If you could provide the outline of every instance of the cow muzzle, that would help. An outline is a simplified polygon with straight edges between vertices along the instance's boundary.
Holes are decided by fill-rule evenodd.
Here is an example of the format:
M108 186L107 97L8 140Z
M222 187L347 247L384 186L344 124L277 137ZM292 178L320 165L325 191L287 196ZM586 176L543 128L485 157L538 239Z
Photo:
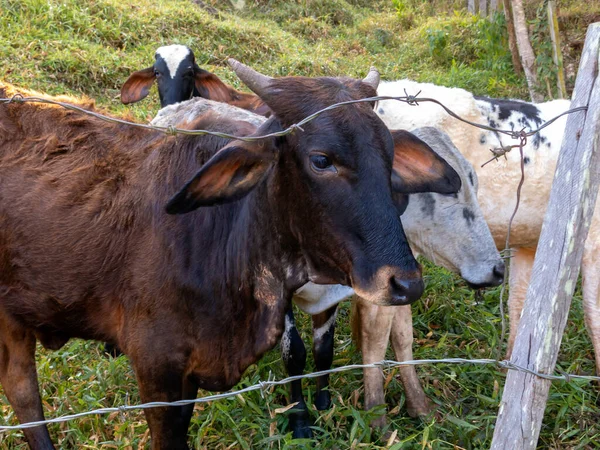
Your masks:
M414 279L405 279L392 276L389 281L390 289L390 296L391 300L390 305L408 305L413 303L421 297L424 291L424 283L421 277Z
M424 291L424 285L420 269L409 272L401 271L388 266L380 269L368 280L364 280L357 276L352 276L352 286L356 293L358 295L365 300L381 306L395 306L408 305L413 303L421 297Z

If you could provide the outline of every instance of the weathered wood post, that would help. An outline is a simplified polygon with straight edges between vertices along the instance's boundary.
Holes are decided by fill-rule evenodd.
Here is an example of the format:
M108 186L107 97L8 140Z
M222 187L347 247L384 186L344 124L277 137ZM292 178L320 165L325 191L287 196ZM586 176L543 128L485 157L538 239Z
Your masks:
M478 11L478 4L477 0L467 0L467 4L468 12L472 14L476 14Z
M478 11L480 16L485 17L487 14L487 4L488 0L479 0L479 11Z
M566 89L562 55L557 14L556 9L556 2L553 0L549 0L547 6L548 24L552 41L553 51L553 58L557 73L557 83L559 98L567 98L567 93Z
M571 107L588 106L587 112L579 112L569 115L549 201L522 316L519 326L511 361L534 371L548 374L553 372L581 262L584 242L587 235L596 200L600 177L600 78L598 74L600 54L600 22L589 26L582 54ZM524 372L509 370L507 377L491 446L493 450L520 450L536 448L551 381Z

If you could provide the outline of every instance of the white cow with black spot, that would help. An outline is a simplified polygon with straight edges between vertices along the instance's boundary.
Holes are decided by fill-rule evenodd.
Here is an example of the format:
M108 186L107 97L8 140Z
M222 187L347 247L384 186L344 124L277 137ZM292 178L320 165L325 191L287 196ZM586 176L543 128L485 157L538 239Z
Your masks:
M398 101L379 101L376 112L389 127L405 127L434 126L446 132L464 156L476 169L480 184L478 200L498 248L504 248L510 218L515 208L517 187L521 177L519 150L515 149L496 162L480 167L492 157L490 148L519 143L505 135L476 128L452 118L438 105L424 101L414 107ZM535 253L542 227L566 123L565 115L529 139L524 149L525 182L522 189L519 209L512 226L510 244L513 250L511 262L509 303L510 331L508 354L510 358L531 274ZM570 106L569 100L557 100L536 104L521 101L492 99L474 96L466 90L404 80L380 83L377 94L387 96L402 96L405 92L438 100L462 117L471 121L507 130L536 129L543 123L568 110ZM596 372L600 374L600 236L600 209L596 207L588 237L585 243L581 271L585 320L596 355Z

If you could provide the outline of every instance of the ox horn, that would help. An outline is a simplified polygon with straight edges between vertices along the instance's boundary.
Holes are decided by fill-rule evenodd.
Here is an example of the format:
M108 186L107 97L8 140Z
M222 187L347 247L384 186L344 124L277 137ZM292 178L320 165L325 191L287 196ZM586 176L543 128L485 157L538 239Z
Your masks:
M262 74L232 58L229 58L227 62L243 83L260 97L264 93L271 82L272 78Z
M377 90L380 79L380 74L378 70L374 67L370 67L369 73L367 75L362 81L362 82L367 84L371 86L376 90Z

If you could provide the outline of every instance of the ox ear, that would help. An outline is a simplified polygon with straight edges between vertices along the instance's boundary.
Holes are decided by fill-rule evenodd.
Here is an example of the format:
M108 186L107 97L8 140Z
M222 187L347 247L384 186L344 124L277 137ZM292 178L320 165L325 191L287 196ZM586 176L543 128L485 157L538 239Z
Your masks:
M394 158L392 176L392 187L395 192L406 194L428 192L447 194L457 193L461 187L461 180L457 172L427 144L411 133L404 130L391 130L394 143Z
M225 147L212 157L197 173L166 205L166 213L171 214L182 214L192 211L201 206L212 206L231 202L240 199L246 195L264 179L275 159L275 153L270 146L262 142L243 143L237 141Z
M233 100L231 90L232 89L222 82L220 78L210 72L200 68L196 63L194 66L195 86L201 97L211 100L228 103Z
M152 85L155 80L154 68L151 65L151 67L132 73L124 84L121 89L121 99L122 103L127 104L138 102L147 96Z

